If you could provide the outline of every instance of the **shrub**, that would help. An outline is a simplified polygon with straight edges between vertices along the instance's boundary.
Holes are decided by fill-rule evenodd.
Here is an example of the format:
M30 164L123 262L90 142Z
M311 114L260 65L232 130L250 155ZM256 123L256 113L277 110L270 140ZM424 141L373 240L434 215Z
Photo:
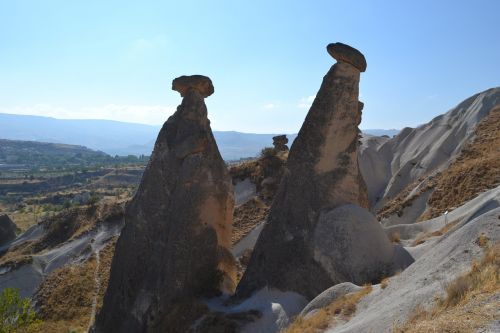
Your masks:
M63 209L67 209L71 208L72 205L71 201L67 200L66 200L63 205Z
M262 158L267 157L269 157L276 156L277 152L273 147L266 147L261 150L261 154L260 154Z
M449 306L453 306L459 303L465 296L472 287L471 275L467 274L467 275L460 276L452 282L446 286L446 298L443 303Z
M92 193L87 202L88 205L92 206L92 207L96 205L100 200L101 199L99 195L95 193Z
M40 322L31 306L29 298L21 298L18 289L6 288L0 294L0 333L29 332L35 332Z
M482 248L486 248L488 244L488 240L489 240L483 232L478 238L477 238L475 243Z

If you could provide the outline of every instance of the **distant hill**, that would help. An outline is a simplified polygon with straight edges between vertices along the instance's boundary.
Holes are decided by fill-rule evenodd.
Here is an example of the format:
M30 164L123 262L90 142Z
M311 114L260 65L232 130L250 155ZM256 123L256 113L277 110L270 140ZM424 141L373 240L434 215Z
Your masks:
M110 158L110 156L102 152L92 150L82 146L53 143L46 143L38 142L0 139L0 164L30 164L49 163L52 161L60 160L68 162L73 161L77 163L90 159L97 160Z
M127 155L131 154L138 155L150 155L161 126L155 126L106 120L77 120L57 119L48 117L6 114L0 113L0 138L4 139L60 143L84 146L95 150L99 150L112 155ZM257 134L232 131L214 131L214 135L224 160L232 160L247 157L256 156L262 148L272 145L272 137L277 134ZM392 136L398 133L398 130L367 129L363 132L374 135L387 135ZM297 134L290 134L289 138L291 143Z
M27 170L36 170L42 167L52 169L78 167L111 165L117 163L122 163L133 162L138 163L142 161L135 156L123 157L114 157L100 151L96 151L82 146L54 143L0 139L0 170L10 170L14 169Z

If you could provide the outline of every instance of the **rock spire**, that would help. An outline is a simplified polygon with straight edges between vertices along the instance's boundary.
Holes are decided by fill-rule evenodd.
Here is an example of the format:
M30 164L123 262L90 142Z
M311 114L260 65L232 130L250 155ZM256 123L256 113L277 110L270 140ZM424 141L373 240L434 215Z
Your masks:
M336 279L333 272L315 257L315 230L321 213L349 204L354 204L368 209L368 200L366 187L358 166L358 139L362 105L358 100L359 90L360 72L366 70L366 62L363 55L354 48L340 43L328 45L327 50L338 62L334 64L324 78L321 86L301 128L290 150L285 172L271 208L267 222L257 242L248 267L237 289L237 296L244 297L263 287L273 287L278 289L295 291L310 299L346 277L340 276Z
M199 75L179 77L173 81L172 88L180 93L183 99L176 112L164 124L159 134L150 160L136 194L126 208L125 219L126 223L117 244L112 264L109 286L93 332L163 332L171 330L175 321L184 320L177 317L178 306L190 307L190 301L203 297L211 297L220 293L234 291L236 272L230 251L232 217L234 204L232 182L218 149L211 130L204 98L212 94L214 90L210 78Z

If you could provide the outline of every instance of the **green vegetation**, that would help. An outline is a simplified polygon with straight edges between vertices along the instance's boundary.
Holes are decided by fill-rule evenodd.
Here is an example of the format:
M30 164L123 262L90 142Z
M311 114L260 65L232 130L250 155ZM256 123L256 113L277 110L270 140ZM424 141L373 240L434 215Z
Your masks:
M277 153L276 149L272 147L266 147L261 150L260 158L261 157L266 157L275 156Z
M92 193L89 198L87 202L90 206L94 207L101 199L101 197L96 193Z
M85 173L105 167L112 167L117 168L124 165L145 165L150 157L144 155L138 156L133 155L123 156L112 156L100 151L95 151L82 146L25 141L9 140L0 139L0 165L1 171L0 176L3 178L23 178L28 182L33 182L46 175L62 174L76 172L81 173Z
M16 224L20 231L24 231L31 226L45 220L50 219L61 212L87 205L94 208L104 201L126 200L134 194L148 160L149 156L112 156L80 146L0 139L0 210L11 218Z
M17 289L7 288L0 293L0 333L29 332L35 332L40 324L40 321L31 306L29 298L21 298Z

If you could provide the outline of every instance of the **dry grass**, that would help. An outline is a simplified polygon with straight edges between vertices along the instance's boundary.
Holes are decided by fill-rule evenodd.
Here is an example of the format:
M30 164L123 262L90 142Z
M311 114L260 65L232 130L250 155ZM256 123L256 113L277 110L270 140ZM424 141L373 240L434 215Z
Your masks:
M6 253L1 256L0 261L0 266L17 267L32 260L33 247L34 243L33 241L29 241L25 243L17 246L10 247Z
M15 211L13 212L9 212L8 215L20 230L23 231L27 230L30 227L36 224L40 217L35 217L35 215L31 212L19 211Z
M388 285L390 280L390 278L386 278L382 279L382 280L380 284L381 289L385 289Z
M431 177L426 178L424 175L417 180L409 184L401 191L397 195L386 202L377 212L377 216L379 220L390 217L395 214L399 216L403 216L403 210L407 207L411 206L414 200L416 199L425 192L431 189L434 185ZM409 195L417 186L421 186L418 192L410 196Z
M260 223L266 219L269 212L269 205L257 198L253 198L246 203L240 206L235 208L233 218L233 223L232 244L236 243L244 237Z
M498 304L500 297L500 243L493 247L487 248L484 256L480 262L474 262L470 271L445 286L446 294L444 298L438 299L434 308L427 310L418 305L404 326L394 328L393 332L474 332L488 324L498 316Z
M300 316L296 317L292 324L283 333L311 333L320 332L326 329L337 320L348 321L356 311L357 305L361 299L372 291L372 285L365 285L359 292L351 293L341 297L326 307L319 310L306 318Z
M37 304L39 307L39 313L43 320L40 332L56 332L66 333L71 331L80 332L86 332L89 321L92 304L96 289L94 275L96 268L95 254L86 261L80 264L76 264L63 267L51 273L47 279L41 284L37 297ZM100 264L98 273L100 278L101 284L97 300L97 311L101 308L104 294L108 284L111 262L116 242L116 237L100 251Z
M233 180L234 181L249 178L256 186L259 197L270 203L272 200L276 192L280 182L288 156L288 151L284 152L277 152L276 154L264 155L257 159L243 162L229 167L229 172ZM263 184L263 180L268 178L275 180L272 182L265 185Z
M488 238L483 232L476 240L475 243L482 248L486 248L488 244L489 239Z
M436 179L435 189L428 201L429 209L422 215L421 220L438 216L452 207L457 207L477 196L477 195L482 192L500 185L500 107L491 111L489 115L482 120L476 128L474 140L464 147L459 157L443 172Z
M36 297L39 313L43 321L40 327L40 332L86 332L89 320L93 300L96 290L94 276L96 269L95 254L87 260L81 263L67 265L52 272L41 285ZM12 248L0 259L1 265L20 265L31 260L31 254L38 253L80 236L93 228L99 223L106 221L110 223L121 221L123 210L121 205L114 202L100 205L96 209L84 206L63 211L54 218L47 222L48 233L39 240L27 242ZM101 283L97 300L97 310L100 309L109 278L109 272L116 242L116 238L108 243L100 252L100 264L98 273Z
M396 244L399 244L401 241L400 233L396 231L397 232L393 232L389 235L389 239L392 243Z
M104 297L109 281L111 265L115 250L117 240L119 236L115 236L100 252L100 261L99 274L101 286L100 287L99 294L97 300L97 313L101 309Z
M78 332L83 331L87 328L95 289L94 274L96 267L96 261L94 256L84 263L67 266L54 271L42 284L37 298L39 307L39 313L44 322L41 328L41 332L47 331L56 332L67 332L70 330L74 330Z
M458 222L458 220L453 221L448 223L440 229L436 231L427 233L423 233L417 236L417 237L412 244L412 246L416 246L421 244L425 242L428 239L432 237L441 236L445 234L455 226Z
M466 145L456 160L445 170L434 175L427 175L410 184L395 197L386 202L377 213L379 220L395 214L402 215L404 208L411 206L414 200L428 190L434 189L428 201L428 208L416 221L422 221L439 216L447 210L459 206L475 197L481 192L495 187L500 184L500 132L500 107L492 110L489 115L482 120L475 129L475 139ZM412 190L420 185L420 190L415 195L409 196Z

